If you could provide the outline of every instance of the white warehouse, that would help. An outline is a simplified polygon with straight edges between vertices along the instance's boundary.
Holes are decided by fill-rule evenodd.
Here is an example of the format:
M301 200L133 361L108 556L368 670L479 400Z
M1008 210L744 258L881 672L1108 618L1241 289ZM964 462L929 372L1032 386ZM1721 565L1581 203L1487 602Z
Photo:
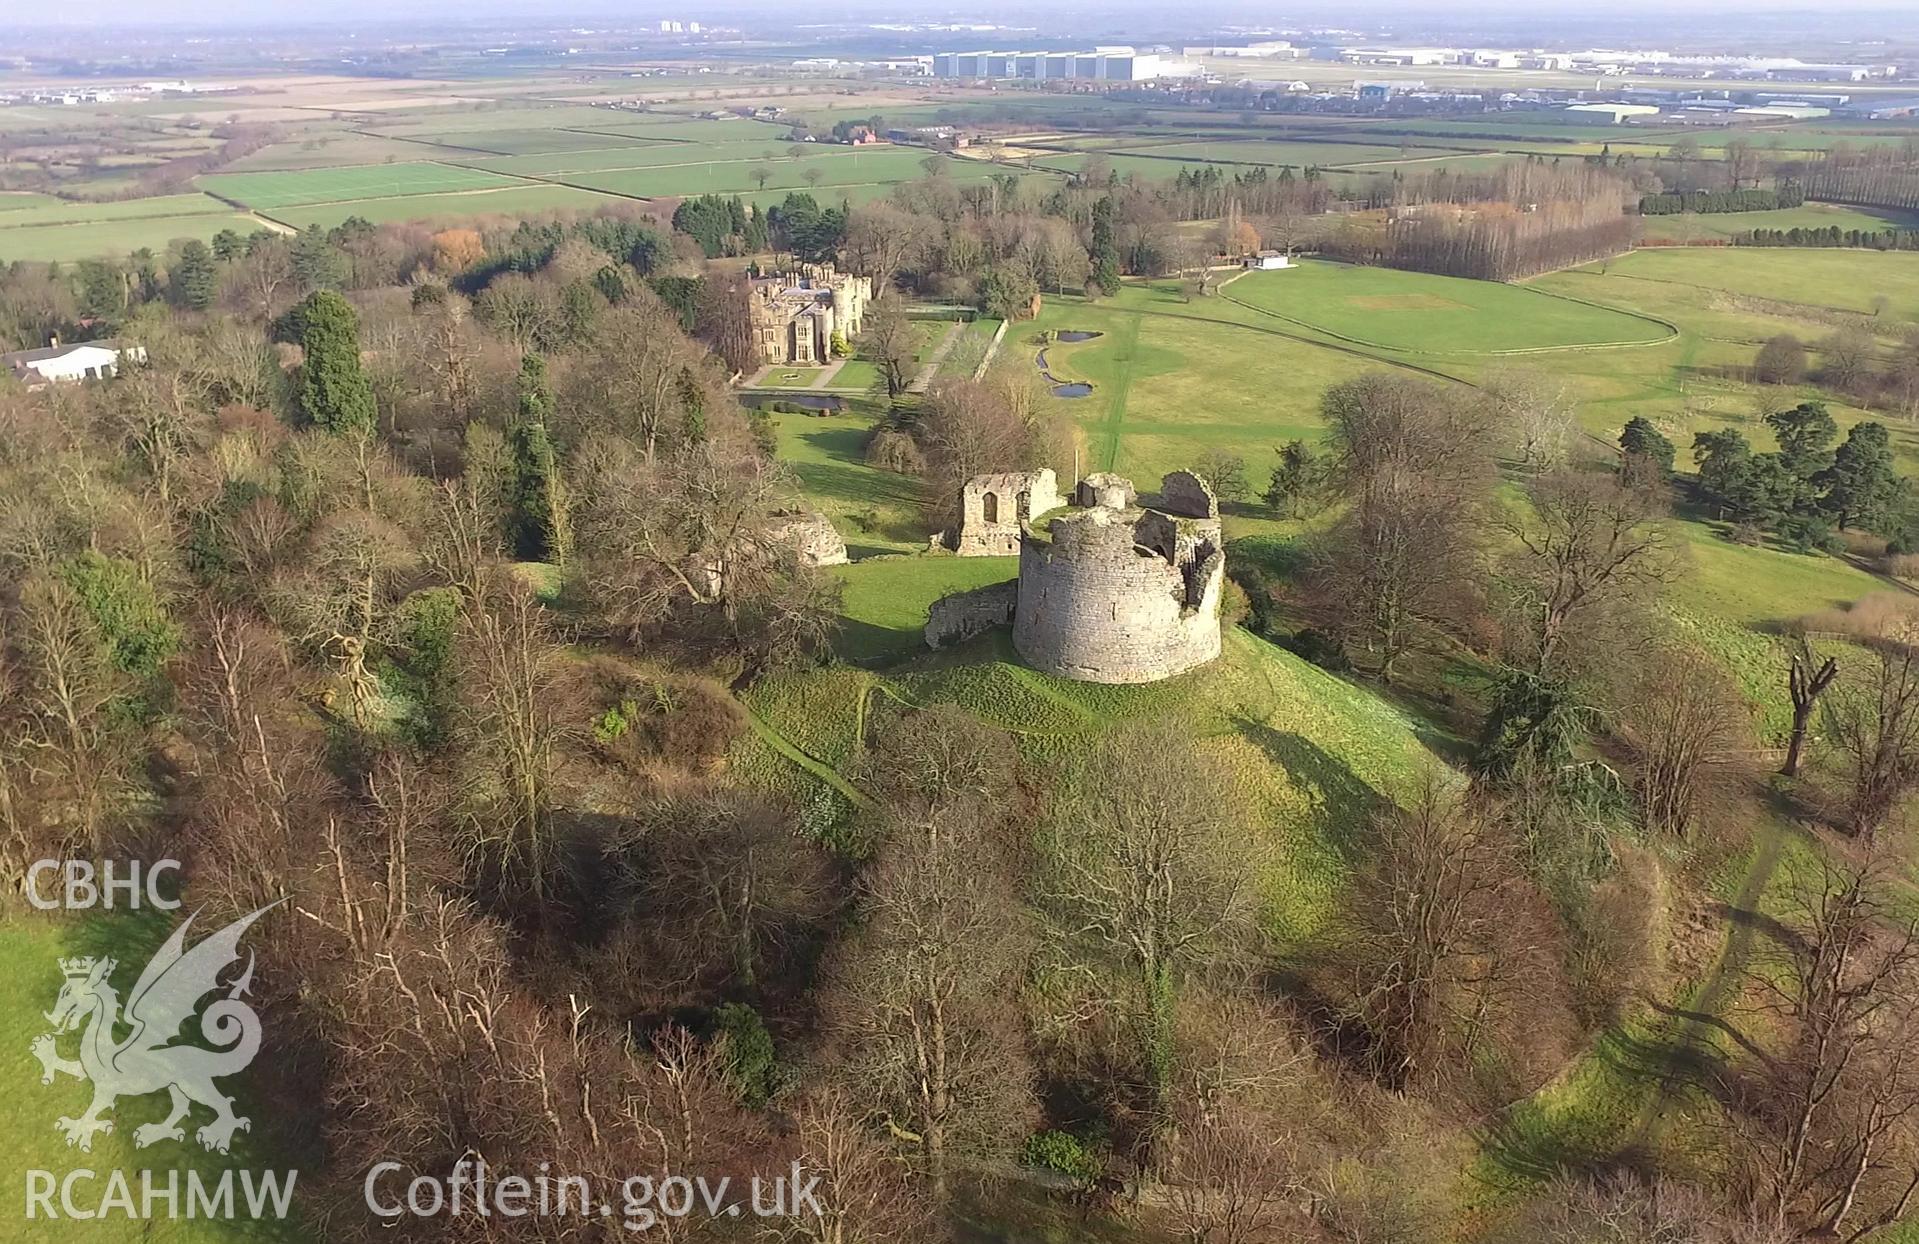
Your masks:
M1189 62L1170 60L1153 54L1141 55L1129 48L1101 49L1081 51L1045 52L982 51L938 53L932 58L935 77L1013 80L1072 80L1135 81L1196 76L1200 69Z

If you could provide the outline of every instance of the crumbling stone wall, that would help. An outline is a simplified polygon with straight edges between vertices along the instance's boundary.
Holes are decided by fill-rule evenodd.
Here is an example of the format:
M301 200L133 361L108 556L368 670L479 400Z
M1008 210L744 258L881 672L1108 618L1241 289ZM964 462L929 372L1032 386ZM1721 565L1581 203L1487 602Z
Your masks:
M962 642L997 626L1013 622L1019 588L1018 580L1008 580L1002 583L948 595L934 602L930 609L924 636L928 648L937 649Z
M952 546L960 556L1011 556L1019 551L1022 523L1060 507L1065 503L1058 490L1056 475L1049 468L1031 472L1014 472L976 476L967 482L962 491L960 524Z
M1081 480L1076 490L1075 505L1088 508L1099 506L1115 509L1126 509L1136 502L1136 493L1130 480L1114 473L1102 472L1090 475Z
M844 565L849 559L845 543L828 518L817 510L780 515L769 527L769 534L774 540L792 547L802 563L815 566Z
M1014 631L1015 647L1034 668L1063 677L1105 683L1143 683L1170 677L1216 658L1221 646L1219 611L1225 563L1216 538L1181 532L1178 521L1153 511L1094 508L1059 516L1051 523L1050 538L1030 538L1023 544Z
M1160 495L1150 503L1166 513L1187 517L1218 520L1219 512L1216 497L1206 484L1190 472L1176 471L1163 476Z

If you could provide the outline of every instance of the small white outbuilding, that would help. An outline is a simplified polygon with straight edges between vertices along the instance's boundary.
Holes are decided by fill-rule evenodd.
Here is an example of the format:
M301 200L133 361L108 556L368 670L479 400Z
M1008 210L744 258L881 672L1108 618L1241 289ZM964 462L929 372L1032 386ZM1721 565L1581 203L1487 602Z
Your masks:
M142 347L119 341L101 340L64 344L54 338L47 347L0 355L0 371L7 372L32 387L47 383L106 378L117 375L123 357L136 362L145 362L145 352Z

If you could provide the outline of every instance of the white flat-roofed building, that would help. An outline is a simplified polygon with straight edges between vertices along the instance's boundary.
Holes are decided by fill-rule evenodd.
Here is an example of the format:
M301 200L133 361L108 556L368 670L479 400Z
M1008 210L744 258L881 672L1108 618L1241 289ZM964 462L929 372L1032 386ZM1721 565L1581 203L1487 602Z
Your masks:
M123 358L144 363L146 355L143 347L113 340L101 340L64 344L54 338L47 347L0 355L0 370L34 388L50 383L109 378L117 374Z
M1656 105L1603 102L1571 104L1564 111L1599 122L1618 124L1630 118L1656 116L1663 110Z
M937 53L931 57L932 71L935 77L1046 81L1053 80L1137 81L1194 76L1199 72L1197 66L1151 54L1137 54L1131 47L1072 51L977 51Z

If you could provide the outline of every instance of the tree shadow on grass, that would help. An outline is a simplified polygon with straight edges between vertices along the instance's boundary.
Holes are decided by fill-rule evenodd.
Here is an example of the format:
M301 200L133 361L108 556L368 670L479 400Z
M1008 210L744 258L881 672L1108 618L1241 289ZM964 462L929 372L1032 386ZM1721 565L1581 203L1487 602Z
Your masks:
M1309 801L1315 832L1348 862L1356 858L1369 818L1388 803L1384 796L1356 774L1346 762L1300 734L1277 730L1266 723L1243 717L1236 723L1241 733L1284 770Z
M1478 1136L1490 1170L1483 1178L1488 1185L1513 1190L1526 1189L1562 1176L1593 1178L1625 1172L1648 1175L1657 1170L1653 1155L1638 1140L1629 1108L1638 1103L1626 1100L1606 1106L1569 1107L1565 1112L1547 1112L1530 1099L1505 1112ZM1652 1069L1667 1063L1672 1047L1663 1037L1635 1035L1617 1027L1600 1036L1593 1054L1596 1058L1651 1091Z

